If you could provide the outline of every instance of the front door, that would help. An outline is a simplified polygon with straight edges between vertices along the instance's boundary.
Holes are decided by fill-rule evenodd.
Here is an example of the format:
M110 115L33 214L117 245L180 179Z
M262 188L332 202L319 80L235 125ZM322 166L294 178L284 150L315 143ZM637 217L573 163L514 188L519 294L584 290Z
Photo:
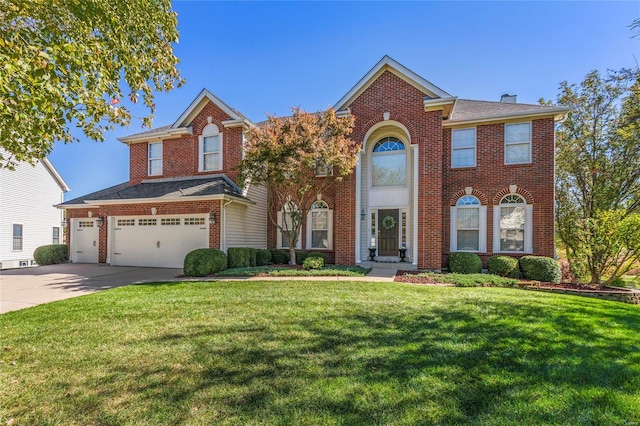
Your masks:
M399 217L399 209L392 209L388 210L378 210L378 256L398 256Z

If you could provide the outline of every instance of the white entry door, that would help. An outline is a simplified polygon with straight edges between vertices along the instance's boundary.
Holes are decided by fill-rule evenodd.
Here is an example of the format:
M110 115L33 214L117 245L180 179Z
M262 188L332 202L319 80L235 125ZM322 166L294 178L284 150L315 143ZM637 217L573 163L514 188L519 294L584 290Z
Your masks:
M77 263L98 263L98 237L99 233L97 224L95 219L86 219L71 219L72 226L71 241L71 261Z
M112 255L110 261L112 265L176 268L182 268L185 255L195 249L208 247L209 239L208 221L205 215L190 215L188 216L158 216L114 217L112 221Z

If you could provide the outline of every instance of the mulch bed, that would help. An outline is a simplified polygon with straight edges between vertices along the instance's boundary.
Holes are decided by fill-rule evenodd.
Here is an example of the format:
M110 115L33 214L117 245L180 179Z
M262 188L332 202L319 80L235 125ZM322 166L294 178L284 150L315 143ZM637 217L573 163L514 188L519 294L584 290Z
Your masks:
M521 279L517 284L524 287L532 287L544 289L559 289L590 292L591 291L613 291L617 292L624 291L632 291L631 289L615 287L600 287L583 284L569 283L560 283L556 284L552 283L527 280ZM446 286L449 284L444 284L437 282L431 277L417 276L422 271L398 271L393 282L397 282L434 285Z

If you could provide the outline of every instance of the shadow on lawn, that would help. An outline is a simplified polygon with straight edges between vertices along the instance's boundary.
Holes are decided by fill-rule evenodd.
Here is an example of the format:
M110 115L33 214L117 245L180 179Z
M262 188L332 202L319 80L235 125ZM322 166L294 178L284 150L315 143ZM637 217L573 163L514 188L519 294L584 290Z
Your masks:
M481 423L493 418L509 419L516 423L556 423L588 412L596 424L600 416L613 412L622 419L635 414L605 395L609 393L637 394L640 357L639 339L629 337L629 330L640 329L640 316L630 314L628 309L601 308L586 301L576 300L572 312L562 310L561 305L473 300L473 310L465 303L419 310L414 306L399 310L377 305L354 312L346 301L323 314L298 320L278 314L279 306L263 322L193 327L150 339L148 345L188 346L188 365L133 370L124 365L113 366L113 376L125 373L139 386L132 391L146 403L149 410L170 410L170 423L189 422L195 408L207 421L260 422L284 424L337 422L342 424L433 423ZM558 406L536 406L538 398L557 398L563 402ZM598 388L600 395L585 401L585 391ZM620 328L628 333L615 333Z

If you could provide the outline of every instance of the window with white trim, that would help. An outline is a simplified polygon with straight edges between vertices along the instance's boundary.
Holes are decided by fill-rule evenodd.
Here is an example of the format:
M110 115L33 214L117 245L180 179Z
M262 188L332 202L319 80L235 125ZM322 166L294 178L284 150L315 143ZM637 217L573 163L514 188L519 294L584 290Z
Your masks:
M59 244L60 242L60 228L58 227L53 227L52 230L52 244Z
M385 137L376 143L373 149L371 158L372 162L372 187L401 186L405 186L407 174L406 153L405 143L394 137Z
M307 225L307 243L306 245L308 249L332 249L332 227L333 211L329 207L326 202L320 200L313 203L308 216Z
M527 122L528 123L505 124L505 164L520 164L531 163L531 123Z
M451 166L453 168L466 167L476 167L476 128L468 128L466 129L454 129L452 132L452 140L451 145L452 149Z
M162 175L162 168L163 146L163 142L157 142L153 143L148 143L148 176L155 176Z
M299 212L298 207L293 203L286 203L282 210L278 212L278 216L277 219L278 225L282 227L282 230L278 229L277 240L278 248L289 248L290 240L292 235L292 220ZM296 248L301 249L301 239L299 233L297 241Z
M211 171L222 170L222 135L215 124L210 123L204 128L201 136L199 136L199 171Z
M327 164L324 160L318 159L319 160L315 160L314 168L314 172L316 177L324 177L333 175L333 166L329 164Z
M509 194L501 199L500 204L494 207L494 252L532 253L532 205L527 204L523 197L517 194Z
M14 223L12 226L12 251L23 251L23 225Z
M486 252L486 206L482 206L480 202L476 197L469 195L465 195L456 202L456 205L451 207L451 237L450 248L452 252L459 251L482 252Z

